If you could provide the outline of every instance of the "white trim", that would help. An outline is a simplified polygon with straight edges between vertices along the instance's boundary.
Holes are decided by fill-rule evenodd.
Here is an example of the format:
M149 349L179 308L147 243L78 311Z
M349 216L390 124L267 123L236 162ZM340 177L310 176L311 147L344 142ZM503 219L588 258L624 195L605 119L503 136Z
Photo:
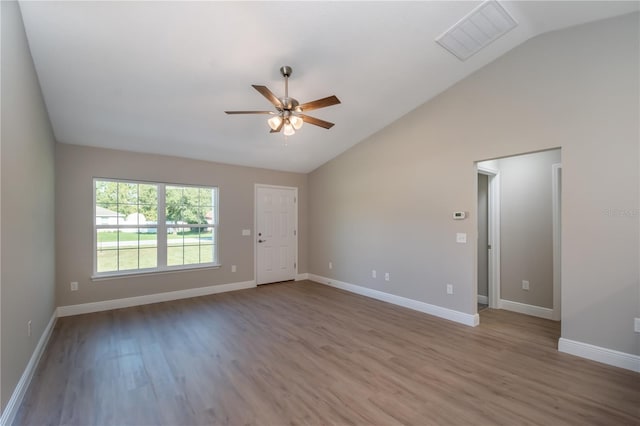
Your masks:
M407 298L352 284L347 283L324 277L313 274L309 274L309 280L322 284L341 289L354 293L418 311L469 326L477 326L479 323L479 314L468 314L446 308Z
M541 307L507 300L502 300L502 298L499 302L499 308L510 311L528 315L551 320L553 315L553 310L548 308Z
M51 318L44 330L20 379L13 392L11 397L6 406L0 418L0 425L11 425L15 419L15 417L20 407L25 394L30 384L40 359L46 347L56 322L57 318L57 312L55 309Z
M295 265L294 270L294 275L293 279L297 280L299 263L298 254L298 241L299 237L298 214L299 196L298 191L298 187L281 186L275 185L254 183L254 188L254 282L258 282L258 261L257 256L258 252L257 248L258 220L257 214L258 206L258 188L265 188L289 190L294 190L294 227L295 231L294 246L294 261Z
M553 314L552 319L559 322L561 318L561 204L561 182L562 164L552 164L552 224L553 254Z
M640 373L640 356L614 350L564 338L560 338L558 342L558 351L591 360Z
M488 271L489 276L488 289L489 298L488 303L489 307L498 309L500 302L500 273L501 269L500 262L501 257L500 250L500 198L501 194L500 189L500 175L499 170L477 165L477 173L488 175L488 237L491 248L489 252ZM476 230L478 228L476 216Z
M295 281L309 280L309 274L307 273L303 273L301 274L297 274Z
M246 289L256 287L255 281L247 281L241 282L208 286L168 292L158 293L134 297L101 301L74 305L60 306L57 311L59 317L69 316L109 310L149 304L189 298L202 296L231 291Z
M96 275L92 275L90 278L92 282L96 282L100 281L125 278L126 279L133 278L139 276L158 275L179 272L204 270L207 269L219 269L223 265L211 263L209 264L200 264L180 265L163 268L153 268L132 270L133 272L122 271L110 273L103 273Z
M478 294L477 297L477 303L483 304L487 305L488 303L488 296Z

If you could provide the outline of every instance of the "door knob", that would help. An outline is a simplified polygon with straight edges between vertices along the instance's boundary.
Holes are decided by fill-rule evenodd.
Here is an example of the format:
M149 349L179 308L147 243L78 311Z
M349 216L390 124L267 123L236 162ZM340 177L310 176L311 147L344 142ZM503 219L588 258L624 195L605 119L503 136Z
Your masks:
M259 243L266 242L266 240L259 239L258 242Z

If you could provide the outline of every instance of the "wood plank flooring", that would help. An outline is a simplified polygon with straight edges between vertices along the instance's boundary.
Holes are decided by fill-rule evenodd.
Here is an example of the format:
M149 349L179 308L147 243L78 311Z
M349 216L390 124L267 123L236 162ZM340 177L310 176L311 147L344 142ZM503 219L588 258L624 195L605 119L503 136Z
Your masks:
M532 425L640 424L640 375L556 352L559 323L508 312L488 309L481 313L481 326L472 328L308 281L262 286L258 288L203 297L59 319L15 422L19 425L263 425L307 424L365 425L456 425L477 424Z

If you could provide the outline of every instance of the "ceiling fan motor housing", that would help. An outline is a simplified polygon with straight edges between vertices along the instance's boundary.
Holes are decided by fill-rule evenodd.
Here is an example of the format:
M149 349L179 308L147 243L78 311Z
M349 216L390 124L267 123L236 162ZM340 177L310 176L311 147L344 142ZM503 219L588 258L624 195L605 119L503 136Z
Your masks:
M294 98L287 97L283 98L279 98L280 101L282 105L282 110L286 111L295 112L302 112L302 110L299 106L299 102Z

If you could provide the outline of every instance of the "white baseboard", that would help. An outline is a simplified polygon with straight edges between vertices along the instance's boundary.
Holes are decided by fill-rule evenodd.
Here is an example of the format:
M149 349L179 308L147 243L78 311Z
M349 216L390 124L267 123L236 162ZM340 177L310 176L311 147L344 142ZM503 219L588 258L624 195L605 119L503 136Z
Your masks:
M499 304L500 309L502 309L533 316L551 320L553 317L553 309L546 308L532 305L524 304L523 303L500 299Z
M626 353L589 344L562 338L558 340L558 351L595 361L609 365L629 370L640 373L640 356Z
M53 330L57 317L55 309L51 318L44 330L22 375L14 390L12 395L0 417L0 425L12 425L14 421L23 399L26 391L30 384L40 359L45 349Z
M297 274L295 281L309 280L309 274L307 273L303 273L301 274Z
M479 323L479 314L468 314L419 301L363 287L312 274L309 274L309 280L372 298L418 311L435 316L470 326L477 326Z
M481 295L477 295L477 303L488 305L488 296Z
M59 317L83 314L149 304L202 296L231 291L246 289L256 287L255 281L247 281L243 282L225 284L194 288L176 291L153 294L133 297L80 304L63 306L58 307L57 313Z

